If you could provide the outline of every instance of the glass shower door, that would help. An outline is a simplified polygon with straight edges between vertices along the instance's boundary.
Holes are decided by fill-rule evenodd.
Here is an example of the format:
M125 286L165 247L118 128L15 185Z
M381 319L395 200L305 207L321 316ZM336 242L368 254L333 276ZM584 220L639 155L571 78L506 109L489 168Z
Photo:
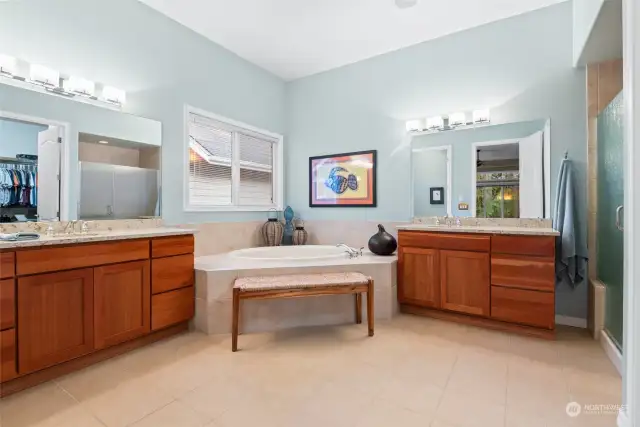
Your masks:
M623 97L622 92L601 112L597 119L597 138L598 161L597 196L597 277L606 287L605 329L618 347L622 350L623 328L623 240L622 224L618 223L622 216L621 211L624 199L623 138Z

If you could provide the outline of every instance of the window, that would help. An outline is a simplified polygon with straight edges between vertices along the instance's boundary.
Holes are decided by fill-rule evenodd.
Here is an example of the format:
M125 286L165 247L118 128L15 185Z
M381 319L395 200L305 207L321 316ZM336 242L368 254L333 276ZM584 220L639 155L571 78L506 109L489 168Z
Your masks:
M476 217L483 218L519 218L519 172L515 171L508 172L478 172L476 180Z
M187 106L186 113L187 146L188 160L185 190L185 209L192 211L264 211L274 208L282 209L281 197L282 193L282 136L264 131Z

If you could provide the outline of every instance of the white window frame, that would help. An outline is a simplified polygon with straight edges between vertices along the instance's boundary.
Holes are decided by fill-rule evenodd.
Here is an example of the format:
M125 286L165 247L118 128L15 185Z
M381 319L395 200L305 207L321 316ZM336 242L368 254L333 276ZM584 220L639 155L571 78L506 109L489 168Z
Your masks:
M284 179L284 162L283 135L264 130L242 122L227 118L193 106L185 105L184 112L183 179L183 204L185 212L264 212L274 209L283 211ZM190 179L189 172L190 165L189 160L190 139L189 130L189 116L193 113L253 133L263 135L275 140L273 147L273 157L274 161L272 174L274 203L270 205L255 206L247 205L213 205L207 206L190 204L189 195L189 183ZM232 172L232 200L238 201L239 185L239 157L235 154L232 158L233 167ZM232 153L239 153L238 141L234 137Z

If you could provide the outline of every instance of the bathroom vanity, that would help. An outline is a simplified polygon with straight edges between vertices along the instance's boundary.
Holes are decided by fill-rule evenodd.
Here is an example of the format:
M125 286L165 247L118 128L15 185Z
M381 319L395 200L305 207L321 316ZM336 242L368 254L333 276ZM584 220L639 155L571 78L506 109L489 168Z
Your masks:
M44 237L39 241L0 242L0 396L4 396L187 329L194 312L194 238L190 230L157 228L148 230L126 230L58 238Z
M555 236L559 233L549 228L503 227L467 227L425 226L417 224L399 227L398 274L398 298L402 312L428 316L509 331L524 333L549 338L554 337L555 321Z

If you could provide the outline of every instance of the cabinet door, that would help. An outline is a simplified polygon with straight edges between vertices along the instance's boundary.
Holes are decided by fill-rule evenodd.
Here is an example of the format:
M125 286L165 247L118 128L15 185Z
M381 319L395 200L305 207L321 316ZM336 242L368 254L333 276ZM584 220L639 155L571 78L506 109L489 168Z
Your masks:
M401 303L405 303L436 308L440 308L440 287L439 250L408 247L401 247L399 253L399 299Z
M94 296L95 332L95 347L99 349L114 345L150 333L150 262L146 260L99 267L95 268L94 278L95 284Z
M23 374L44 368L87 354L93 350L93 269L88 268L77 270L37 275L18 279L18 336L19 372Z
M490 257L488 253L484 253L460 251L440 251L441 299L442 308L458 312L476 315L489 316L490 312Z

